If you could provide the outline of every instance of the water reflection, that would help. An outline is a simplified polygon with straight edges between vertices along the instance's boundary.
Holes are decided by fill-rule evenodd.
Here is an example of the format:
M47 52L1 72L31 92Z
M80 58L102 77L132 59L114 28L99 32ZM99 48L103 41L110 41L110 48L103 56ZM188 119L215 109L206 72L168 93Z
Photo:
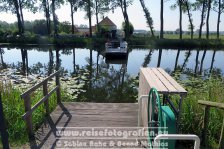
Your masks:
M2 69L9 67L15 68L21 75L35 74L46 76L51 74L56 70L61 70L64 76L72 76L74 82L69 82L69 86L75 90L71 92L72 96L76 95L76 99L82 101L90 101L88 100L99 102L134 102L136 98L138 82L136 76L138 75L140 67L162 67L170 73L177 72L177 71L188 76L196 76L201 75L206 77L213 73L223 75L223 64L222 60L224 56L224 51L214 51L206 49L202 50L196 49L197 50L187 49L186 50L180 49L173 50L155 49L131 49L127 59L117 60L105 59L100 50L94 49L64 48L66 49L50 47L42 48L38 48L0 48L1 68ZM75 87L78 83L79 87Z
M216 51L213 51L213 54L210 68L210 74L212 72L215 59L215 57Z
M186 67L186 65L188 61L191 54L191 50L189 50L185 52L185 57L186 57L182 66L180 70L182 73L183 71Z
M28 59L28 55L27 50L23 49L21 49L22 64L22 69L21 73L24 75L28 75L29 74Z
M162 55L162 49L160 47L159 51L158 60L157 67L160 67Z
M4 62L3 57L4 51L1 47L0 49L0 53L1 61L1 69L5 69L7 67L5 63Z
M150 49L149 53L145 56L145 58L144 58L144 62L143 62L142 67L147 67L149 64L151 60L152 52L154 51ZM161 60L161 57L159 59ZM160 61L158 60L158 61ZM159 62L158 63L159 63Z

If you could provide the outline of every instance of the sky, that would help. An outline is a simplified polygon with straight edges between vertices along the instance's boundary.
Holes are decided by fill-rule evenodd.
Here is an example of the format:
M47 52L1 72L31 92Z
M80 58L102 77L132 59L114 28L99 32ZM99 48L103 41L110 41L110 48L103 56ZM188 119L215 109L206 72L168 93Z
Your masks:
M147 27L145 16L140 3L139 0L134 0L133 5L129 6L127 10L129 17L130 22L132 23L135 29L140 29L149 30L149 27ZM171 0L164 3L164 30L168 31L175 30L180 27L179 26L179 16L178 9L174 10L171 10L170 7L174 2L175 1ZM159 30L160 28L160 0L145 0L145 3L150 12L152 17L155 30ZM104 15L104 16L108 16L117 26L119 28L121 28L121 25L123 21L123 17L120 8L117 8L114 12L114 13L111 12ZM71 22L69 5L68 4L63 6L55 12L58 15L59 21L67 21ZM85 14L86 13L78 9L78 13L77 11L74 16L75 24L80 25L80 24L84 24L88 25L88 19L84 18ZM26 20L45 19L44 17L44 13L43 12L39 12L35 14L32 13L25 10L24 11L24 19ZM11 23L17 21L16 16L15 14L1 12L0 15L0 19L1 21L5 21ZM210 21L210 31L216 31L217 13L213 11L211 12ZM195 26L195 30L199 29L200 21L200 16L201 12L199 11L195 11L197 12L192 12L193 18L193 23ZM188 26L189 24L187 14L183 14L183 30L188 30ZM222 15L221 18L220 31L224 31L224 25L222 21L224 19L224 15ZM94 14L92 17L92 25L96 24L96 20ZM99 20L103 19L101 15ZM205 26L204 24L203 30L205 30Z

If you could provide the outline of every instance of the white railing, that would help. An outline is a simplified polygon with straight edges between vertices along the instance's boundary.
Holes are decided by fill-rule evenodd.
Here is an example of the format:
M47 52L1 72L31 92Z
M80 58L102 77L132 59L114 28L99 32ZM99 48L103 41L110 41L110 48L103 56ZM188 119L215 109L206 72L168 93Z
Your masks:
M148 99L148 95L141 95L138 100L139 109L138 112L138 127L141 127L142 125L142 115L141 117L142 111L142 104L143 98L145 100L146 99L147 100Z
M195 141L194 145L194 149L199 149L200 147L200 140L198 136L197 135L193 135L177 134L160 134L156 136L154 140L154 145L157 144L159 144L159 141L162 140L191 140Z

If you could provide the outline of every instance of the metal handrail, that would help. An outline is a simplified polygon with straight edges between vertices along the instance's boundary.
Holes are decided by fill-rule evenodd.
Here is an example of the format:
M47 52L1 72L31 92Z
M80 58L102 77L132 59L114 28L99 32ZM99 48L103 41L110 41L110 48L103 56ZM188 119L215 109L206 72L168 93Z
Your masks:
M154 140L154 145L157 145L155 144L159 145L159 141L164 139L173 140L191 140L195 141L194 145L194 149L199 149L200 147L200 140L198 136L196 135L192 135L176 134L160 134L156 136Z

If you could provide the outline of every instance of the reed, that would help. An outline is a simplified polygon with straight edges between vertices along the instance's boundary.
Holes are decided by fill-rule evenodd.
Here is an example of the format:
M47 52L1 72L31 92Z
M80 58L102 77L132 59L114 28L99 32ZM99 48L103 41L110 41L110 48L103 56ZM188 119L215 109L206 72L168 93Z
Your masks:
M209 78L205 79L201 77L190 77L186 80L179 81L185 88L188 92L188 94L183 103L183 107L181 119L181 133L186 134L195 134L201 137L202 135L203 118L204 114L204 107L198 104L198 100L206 100L215 102L224 103L224 82L223 77L217 76L210 76ZM209 143L208 143L210 148L217 148L217 145L219 140L222 123L224 117L223 110L219 110L214 108L211 108L210 112L210 116L208 128L208 139Z

